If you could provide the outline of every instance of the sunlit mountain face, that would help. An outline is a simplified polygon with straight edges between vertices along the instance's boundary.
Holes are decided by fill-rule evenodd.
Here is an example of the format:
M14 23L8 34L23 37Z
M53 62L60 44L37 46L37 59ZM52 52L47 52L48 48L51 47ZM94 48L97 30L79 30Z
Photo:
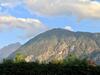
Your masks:
M100 54L100 34L96 33L82 32L75 32L64 29L60 29L56 28L58 29L53 29L40 34L34 38L33 38L23 45L17 50L11 54L8 58L13 59L17 56L15 55L19 53L27 57L24 58L27 59L26 61L28 60L30 62L38 60L40 62L49 62L53 60L63 60L67 58L71 54L79 59L81 59L81 60L85 58L93 60L98 64L100 64L99 56ZM32 58L30 60L26 58L30 58L28 57Z
M73 31L94 32L100 32L100 13L99 15L100 8L100 4L99 0L50 0L20 0L1 0L0 3L0 43L0 48L9 44L17 42L21 42L23 44L32 38L40 33L41 33L47 30L55 28L62 28Z
M0 75L98 75L99 72L100 74L100 0L0 0Z
M35 61L33 60L38 59L42 61L46 60L47 62L52 60L53 59L63 59L67 57L70 50L75 54L76 54L79 59L79 57L84 58L83 56L86 55L87 58L88 56L88 59L96 59L97 56L99 60L100 41L99 36L100 38L100 1L98 0L0 0L0 59L9 58L11 58L15 56L17 52L24 54L24 52L26 57L29 56L32 60L29 61ZM17 47L16 44L16 42L20 42L22 44L17 43ZM97 54L98 55L94 57L95 54ZM13 46L12 43L15 43ZM48 55L47 56L47 57L44 56ZM5 47L6 45L6 49Z

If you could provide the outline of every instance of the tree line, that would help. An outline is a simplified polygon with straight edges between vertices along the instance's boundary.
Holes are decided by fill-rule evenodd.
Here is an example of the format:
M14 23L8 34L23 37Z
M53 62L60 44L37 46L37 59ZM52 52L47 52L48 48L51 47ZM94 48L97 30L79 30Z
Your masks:
M0 75L96 75L100 74L100 66L96 66L89 64L87 60L86 59L80 60L76 58L75 59L75 55L73 58L73 55L69 55L71 56L66 59L59 61L54 60L50 62L46 63L39 63L38 61L34 62L28 62L28 63L24 61L23 56L24 55L19 55L21 54L17 55L16 56L14 61L12 60L4 60L4 62L0 64Z

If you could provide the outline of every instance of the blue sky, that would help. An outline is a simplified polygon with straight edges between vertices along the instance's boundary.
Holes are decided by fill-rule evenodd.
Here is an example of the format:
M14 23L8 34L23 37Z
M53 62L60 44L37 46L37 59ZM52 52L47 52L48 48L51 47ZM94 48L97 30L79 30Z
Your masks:
M94 0L95 1L89 0L40 0L19 0L0 0L0 48L6 45L17 42L25 43L28 40L38 34L49 29L56 28L64 28L70 30L76 31L93 32L100 32L100 5L99 0L98 1Z

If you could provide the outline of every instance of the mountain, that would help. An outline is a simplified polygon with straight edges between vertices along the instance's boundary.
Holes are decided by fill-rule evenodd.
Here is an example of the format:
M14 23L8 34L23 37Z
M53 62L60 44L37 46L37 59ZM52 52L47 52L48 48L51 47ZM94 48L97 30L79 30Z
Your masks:
M37 36L30 40L19 48L19 49L10 55L9 58L14 58L17 53L18 53L22 54L26 56L26 61L30 61L39 60L41 62L46 61L46 62L54 60L61 60L67 58L69 54L73 53L77 58L82 58L80 59L87 57L89 58L93 56L91 55L94 51L98 51L99 53L99 55L95 56L95 58L100 58L100 37L100 33L96 33L82 32L74 32L63 29L52 29L38 35Z
M4 47L1 49L0 50L0 61L1 63L3 59L6 58L11 54L17 50L21 45L21 44L17 42L18 43L14 43Z

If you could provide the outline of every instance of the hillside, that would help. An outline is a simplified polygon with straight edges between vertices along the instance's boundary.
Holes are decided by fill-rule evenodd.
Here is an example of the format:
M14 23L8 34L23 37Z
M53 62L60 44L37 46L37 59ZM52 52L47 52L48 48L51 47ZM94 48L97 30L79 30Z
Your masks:
M54 60L61 60L66 58L72 53L78 58L90 58L90 60L94 51L98 51L99 53L99 55L95 55L95 58L92 58L95 61L100 58L100 33L96 33L82 32L74 32L63 29L52 29L38 35L32 39L30 40L22 46L16 51L9 56L10 59L14 58L17 53L19 53L26 56L26 58L31 58L26 60L31 61L39 60L41 62L48 62ZM98 61L100 61L99 59Z
M0 62L2 62L2 60L6 58L11 54L17 50L21 45L20 43L12 43L14 44L10 44L6 46L1 49L0 50Z

